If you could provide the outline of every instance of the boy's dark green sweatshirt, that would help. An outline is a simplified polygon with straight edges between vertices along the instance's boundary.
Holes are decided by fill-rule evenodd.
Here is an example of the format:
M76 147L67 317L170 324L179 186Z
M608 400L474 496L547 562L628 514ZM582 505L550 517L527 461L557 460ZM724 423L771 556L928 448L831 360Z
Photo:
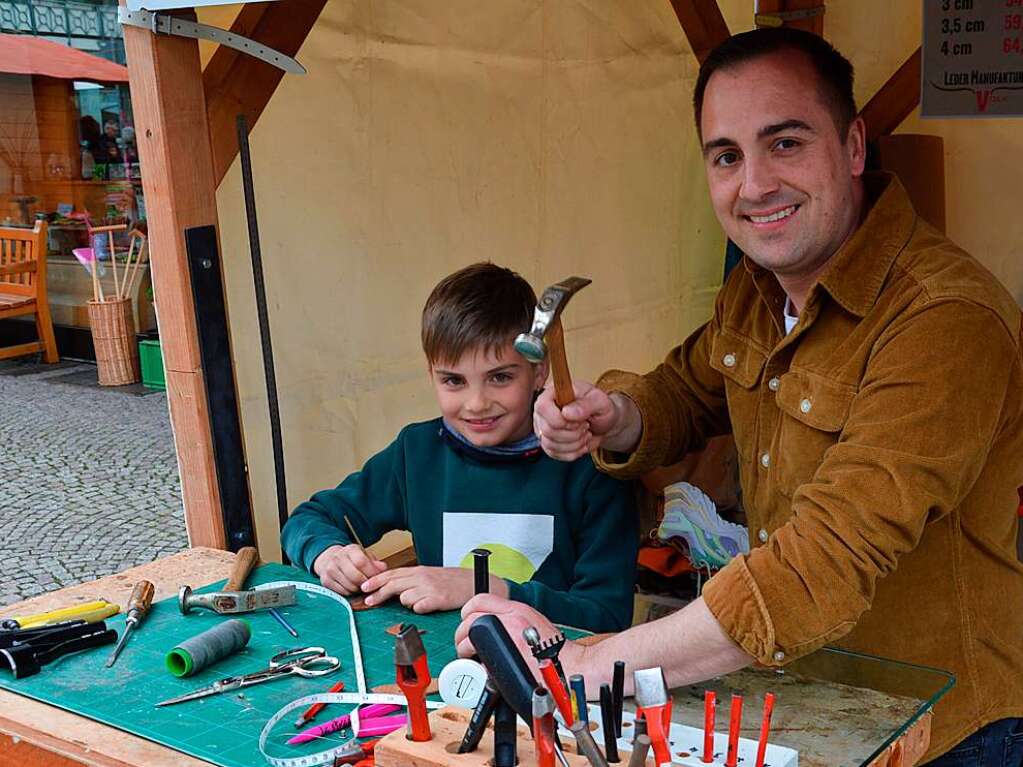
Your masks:
M363 543L369 546L390 530L410 530L419 564L430 566L471 566L471 549L481 546L492 550L491 573L506 578L512 599L530 604L554 622L598 632L624 629L631 624L638 535L631 486L596 471L589 456L567 464L544 455L510 462L481 462L452 447L441 434L442 420L438 419L405 427L393 442L335 488L319 492L293 512L282 533L282 545L292 561L311 571L315 559L329 546L353 543L343 521L346 515Z

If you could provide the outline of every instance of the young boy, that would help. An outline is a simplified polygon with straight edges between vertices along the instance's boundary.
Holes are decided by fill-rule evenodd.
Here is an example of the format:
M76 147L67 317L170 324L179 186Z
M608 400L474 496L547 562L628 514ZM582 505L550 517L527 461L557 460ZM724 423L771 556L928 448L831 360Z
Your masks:
M547 378L547 364L532 365L513 349L514 337L530 327L537 298L527 282L510 270L481 262L450 275L434 288L423 311L422 340L441 418L406 426L392 443L334 489L321 491L296 509L283 529L282 544L290 559L319 577L323 585L342 594L365 592L368 605L379 604L394 596L417 613L460 608L475 593L471 550L478 547L490 549L490 591L533 606L554 622L596 631L622 630L630 625L638 536L631 487L596 471L589 456L567 463L551 459L540 450L532 425L532 403ZM391 570L353 541L348 525L367 546L391 530L411 531L419 566Z

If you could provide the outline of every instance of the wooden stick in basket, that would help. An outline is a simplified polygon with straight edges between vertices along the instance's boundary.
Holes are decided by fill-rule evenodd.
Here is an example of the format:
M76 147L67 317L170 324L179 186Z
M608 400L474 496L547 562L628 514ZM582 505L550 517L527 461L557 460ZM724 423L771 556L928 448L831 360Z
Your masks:
M115 246L113 234L113 230L108 230L107 233L110 257L112 266L114 286L115 288L115 300L119 299L121 290L118 280L118 276L116 264L116 259Z
M148 259L147 237L140 235L140 244L129 286L128 296L134 293L136 283L139 279L140 269L140 265L146 263Z
M94 249L93 251L93 257L90 272L91 272L93 288L93 300L99 302L101 293L100 290L100 285L98 275L98 260L96 257Z
M128 253L124 267L124 272L125 278L122 283L122 292L119 296L119 298L124 298L128 297L127 289L128 285L128 278L131 266L136 239L133 232L129 240L129 248Z

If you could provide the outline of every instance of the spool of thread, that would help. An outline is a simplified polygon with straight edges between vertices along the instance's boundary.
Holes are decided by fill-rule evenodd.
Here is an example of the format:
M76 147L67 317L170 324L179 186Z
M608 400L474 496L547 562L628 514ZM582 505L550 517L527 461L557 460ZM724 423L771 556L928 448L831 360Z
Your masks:
M249 641L251 633L248 623L239 619L230 619L179 644L170 651L166 658L166 667L175 677L187 677L199 672L220 660L242 649Z

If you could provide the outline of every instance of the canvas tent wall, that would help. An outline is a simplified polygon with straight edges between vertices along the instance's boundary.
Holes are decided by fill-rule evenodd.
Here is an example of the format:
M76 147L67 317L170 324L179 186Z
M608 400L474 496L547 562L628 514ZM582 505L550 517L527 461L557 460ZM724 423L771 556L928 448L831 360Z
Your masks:
M502 0L435 3L430 0L329 0L298 54L310 74L283 78L251 135L287 463L289 503L293 506L319 488L333 485L387 443L403 424L436 414L418 342L418 314L428 291L441 276L469 262L487 258L520 270L537 288L572 273L589 275L595 283L575 300L565 320L570 358L577 377L591 378L609 366L645 370L708 316L721 276L724 239L709 207L689 104L698 65L668 0ZM1013 120L921 122L914 114L899 130L934 133L945 137L949 234L989 266L1018 298L1023 298L1023 221L1016 214L1016 180L1023 134ZM277 517L265 399L237 162L219 185L216 199L246 456L261 554L276 556ZM828 3L824 34L858 66L857 98L864 103L920 43L919 0ZM721 0L720 9L733 32L753 27L749 0ZM202 19L228 27L236 8L203 9Z

